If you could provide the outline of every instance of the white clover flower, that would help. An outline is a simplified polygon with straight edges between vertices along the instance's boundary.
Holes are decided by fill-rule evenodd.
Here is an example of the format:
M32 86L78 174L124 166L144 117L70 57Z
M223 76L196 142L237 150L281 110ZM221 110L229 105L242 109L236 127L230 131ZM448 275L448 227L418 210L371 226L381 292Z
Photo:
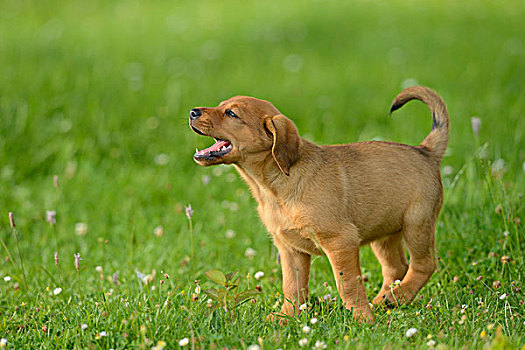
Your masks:
M84 330L88 328L87 324L84 324L84 323L80 325L81 329Z
M235 237L235 231L231 229L227 229L229 230L226 230L225 235L227 239L231 239Z
M505 299L507 296L506 292L505 294L504 292L500 297L501 300Z
M481 125L481 118L474 116L472 117L471 118L471 125L473 132L476 137L478 137Z
M307 307L306 303L305 302L303 305L302 303L299 307L299 310L304 311Z
M311 328L308 326L306 325L302 327L302 332L307 334L308 333L310 332Z
M252 248L251 249L250 247L245 250L245 255L244 253L245 257L246 257L250 259L256 256L257 255L257 251Z
M327 347L327 345L322 341L316 341L314 348L315 349L326 349Z
M159 154L154 157L154 162L158 165L164 166L164 165L168 164L169 160L169 156L167 154L163 153Z
M259 280L260 279L265 275L264 272L260 271L259 271L255 273L254 276L256 280Z
M432 339L430 339L426 344L428 345L426 346L432 347L436 345L436 341Z
M7 282L11 281L11 277L10 276L6 276L3 278L5 282Z
M88 229L88 225L85 223L80 222L75 224L75 233L80 236L87 234Z
M184 338L179 341L179 346L183 347L189 344L189 340L188 338Z
M103 271L103 267L101 266L96 266L95 269L97 272L102 273Z
M447 165L442 168L442 173L445 175L450 175L454 172L454 168L451 166Z
M505 166L505 160L501 158L498 159L497 159L492 163L491 167L493 171L500 171L504 170Z
M409 338L415 335L418 331L416 328L409 328L406 332L406 334L405 334L407 338Z
M304 338L303 338L299 340L299 346L303 347L307 345L308 343L308 339Z
M200 285L197 285L194 291L196 294L200 294L201 293L201 289Z
M259 350L261 349L259 345L255 344L254 345L250 345L247 349L248 350Z
M101 337L103 337L107 336L107 333L105 331L101 331L100 333L97 334Z
M211 177L208 175L203 175L201 178L202 182L204 185L208 185L211 180Z
M53 292L54 295L58 295L62 292L62 288L58 287L54 289Z
M312 318L310 321L310 322L312 325L317 323L318 321L318 319L316 318Z
M164 230L162 225L157 226L154 230L154 235L158 237L160 237L164 235Z

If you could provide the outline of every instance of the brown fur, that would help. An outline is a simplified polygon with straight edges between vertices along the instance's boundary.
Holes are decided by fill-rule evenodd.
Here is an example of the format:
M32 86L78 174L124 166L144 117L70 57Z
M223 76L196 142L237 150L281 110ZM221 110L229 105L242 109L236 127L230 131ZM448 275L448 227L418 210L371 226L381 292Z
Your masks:
M297 314L298 306L307 299L311 255L326 254L332 266L338 289L347 309L353 309L355 317L373 322L373 317L361 278L359 259L359 247L369 243L382 266L383 285L379 293L373 300L374 304L388 303L392 305L411 302L435 270L434 238L436 221L443 201L443 194L439 166L448 141L449 119L445 104L433 90L425 87L414 87L403 90L394 100L391 111L396 110L411 99L418 99L427 104L433 114L433 129L419 146L374 141L320 146L300 137L293 122L281 114L271 103L250 97L238 96L223 102L216 108L199 108L201 116L190 120L191 128L203 134L231 142L234 150L219 159L195 159L200 165L233 164L250 188L258 203L258 213L271 234L281 257L285 302L280 313L290 316ZM410 252L410 265L406 260L403 241ZM225 114L226 108L234 111L238 119ZM395 280L401 280L400 285L390 288Z

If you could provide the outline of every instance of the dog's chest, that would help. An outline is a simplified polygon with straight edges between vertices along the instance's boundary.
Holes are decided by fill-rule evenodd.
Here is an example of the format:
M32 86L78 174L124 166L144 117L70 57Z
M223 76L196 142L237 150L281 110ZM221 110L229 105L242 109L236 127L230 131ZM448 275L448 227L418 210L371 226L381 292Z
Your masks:
M280 242L280 243L311 254L321 254L314 242L312 234L309 229L310 225L308 219L303 213L299 206L287 205L282 205L275 199L271 197L259 202L258 211L260 216L268 231L273 235L275 240Z

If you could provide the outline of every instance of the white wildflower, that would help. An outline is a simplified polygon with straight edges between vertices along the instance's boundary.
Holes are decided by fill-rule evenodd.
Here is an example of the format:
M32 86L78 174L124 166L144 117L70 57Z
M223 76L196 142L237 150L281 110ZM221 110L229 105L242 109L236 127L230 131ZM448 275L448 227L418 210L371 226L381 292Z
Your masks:
M164 235L164 231L163 226L160 225L158 226L154 229L154 235L158 237L160 237Z
M304 338L303 338L299 340L299 346L301 346L302 347L307 345L308 341L308 339Z
M184 338L179 341L179 346L183 347L189 344L189 340L188 338Z
M88 229L88 225L85 223L80 222L75 224L75 233L80 236L87 234Z
M208 185L211 180L211 177L208 175L203 175L201 178L202 182L204 185Z
M5 282L7 282L11 281L11 277L10 276L6 276L3 278Z
M84 323L80 325L81 329L84 330L88 328L87 324L84 324Z
M248 346L247 350L259 350L261 349L259 345L255 344Z
M62 292L62 288L58 287L54 289L53 292L54 295L58 295Z
M322 341L316 341L314 348L315 349L326 349L327 347L327 345Z
M107 336L107 333L104 331L100 331L102 332L98 333L99 337L103 337Z
M454 172L454 168L451 166L447 165L442 168L442 173L445 175L450 175Z
M506 292L505 294L504 292L500 297L501 300L505 299L507 296Z
M500 171L504 170L505 166L505 160L501 158L499 158L493 162L491 166L493 171Z
M253 250L255 249L248 247L245 251L245 255L244 253L245 257L246 257L250 259L256 256L257 254L256 250Z
M264 275L264 272L260 271L259 271L255 273L254 276L256 280L257 280L261 279Z
M471 117L471 126L475 137L478 137L481 125L481 118L477 117L473 116L475 117Z
M201 289L200 285L197 285L194 291L196 294L200 294L201 293Z
M394 282L394 286L399 286L401 283L401 281L399 280L395 280Z
M306 325L302 327L302 332L307 334L308 333L310 332L311 328L308 326Z
M406 332L406 334L405 334L407 338L409 338L415 335L418 331L416 328L409 328Z
M235 231L230 229L226 230L225 234L226 238L231 239L235 237Z
M431 339L427 342L427 346L432 347L434 347L436 345L436 341L432 339Z
M103 271L103 267L101 266L96 266L95 269L97 272L102 273Z
M304 311L307 307L308 306L304 303L305 304L301 304L299 307L299 310Z
M169 156L167 154L163 153L159 154L154 157L154 162L158 165L164 166L164 165L168 164L169 160Z
M318 321L318 319L316 318L312 318L310 321L311 324L313 325L317 323Z
M7 339L5 338L1 338L0 343L0 348L5 348L7 344Z

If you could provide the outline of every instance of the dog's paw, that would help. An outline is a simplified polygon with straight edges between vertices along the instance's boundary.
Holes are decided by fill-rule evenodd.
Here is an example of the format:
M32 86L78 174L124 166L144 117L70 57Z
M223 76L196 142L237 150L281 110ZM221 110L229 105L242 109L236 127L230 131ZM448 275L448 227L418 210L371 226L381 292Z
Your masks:
M278 322L280 326L283 326L287 324L290 317L284 314L280 313L272 313L267 316L267 321L272 322Z
M382 301L386 307L392 308L397 307L408 304L415 298L415 294L403 289L401 286L397 286L383 295Z
M384 304L385 302L385 298L386 292L381 292L372 300L372 304L376 306L379 306Z
M366 310L354 309L353 312L353 318L357 320L357 321L361 323L365 323L374 324L375 320L375 318L371 310Z

